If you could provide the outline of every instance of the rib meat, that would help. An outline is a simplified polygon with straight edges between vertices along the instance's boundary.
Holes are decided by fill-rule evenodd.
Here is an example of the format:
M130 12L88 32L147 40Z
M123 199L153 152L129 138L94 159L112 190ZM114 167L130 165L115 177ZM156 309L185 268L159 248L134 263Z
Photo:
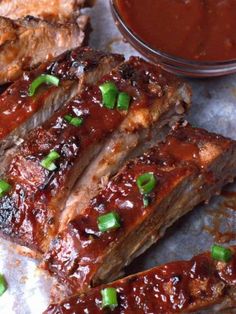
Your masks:
M94 51L89 48L79 48L65 53L51 62L44 63L37 70L24 74L23 78L17 81L8 88L0 97L0 118L1 122L0 131L0 158L4 158L5 150L17 143L18 140L25 136L30 130L39 125L52 115L52 113L81 90L85 84L93 84L104 74L108 72L112 67L120 63L124 58L119 55L112 55ZM42 73L52 74L60 78L60 83L59 87L49 86L43 86L39 89L34 97L29 97L28 92L29 86L34 79Z
M44 314L78 314L82 313L93 314L105 313L101 308L101 290L108 287L112 287L117 290L118 298L118 306L111 312L115 314L129 314L133 313L137 314L152 313L164 314L198 312L204 309L212 310L212 313L222 313L221 309L236 308L236 247L230 248L234 254L232 260L228 263L214 261L208 252L197 256L188 261L180 261L169 263L135 275L130 276L107 285L92 289L84 295L71 297L60 304L56 304L50 305Z
M171 110L174 116L179 115L172 110L185 99L190 100L188 87L176 78L162 71L159 66L154 66L138 58L132 58L107 75L96 85L86 87L81 95L73 100L40 127L32 131L11 161L9 168L4 177L12 186L11 192L0 200L0 224L1 234L8 239L42 252L46 250L51 239L57 231L59 226L62 222L61 217L67 197L75 183L85 168L101 150L109 137L119 129L125 135L133 132L140 132L144 129L149 129ZM127 92L132 98L131 105L129 111L110 110L102 105L102 98L99 85L108 81L114 82L119 90ZM44 169L40 164L41 160L52 150L56 150L61 156L57 162L57 170L53 172ZM83 124L78 128L67 123L63 118L67 114L82 116L84 120Z
M29 15L32 16L37 17L48 20L66 21L71 19L78 15L80 6L83 6L86 1L84 0L49 0L51 1L43 0L33 0L29 1L21 0L0 0L0 16L4 16L9 18L14 19L22 18Z
M83 291L90 287L109 281L118 276L123 267L130 263L135 257L143 252L163 235L166 229L182 216L191 210L198 204L209 199L213 195L219 191L223 185L236 176L236 142L208 132L203 130L187 126L176 129L167 137L166 141L156 146L143 155L129 162L107 185L96 197L91 200L89 207L85 208L78 216L68 223L67 227L52 241L49 252L45 256L44 268L48 269L52 274L56 275L61 282L67 286L70 293ZM136 182L138 176L147 172L154 173L158 184L149 196L150 205L145 207L143 203L143 197L139 191ZM97 220L100 215L116 210L121 219L121 228L102 234L98 229Z
M84 31L88 22L86 17L81 24L82 29L75 23L60 24L58 23L52 23L28 16L18 20L11 20L0 16L0 65L1 69L0 78L0 84L2 84L13 81L20 77L23 72L32 68L47 60L50 60L68 50L82 45L84 41L85 37Z

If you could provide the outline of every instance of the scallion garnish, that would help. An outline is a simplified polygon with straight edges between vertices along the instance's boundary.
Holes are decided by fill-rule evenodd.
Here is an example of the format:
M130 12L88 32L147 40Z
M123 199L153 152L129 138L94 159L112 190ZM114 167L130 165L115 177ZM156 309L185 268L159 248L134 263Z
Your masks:
M34 96L35 93L39 86L43 84L48 84L56 86L58 86L60 81L58 78L52 75L47 74L43 74L39 76L30 84L29 89L29 96Z
M122 92L118 94L117 109L120 110L128 110L129 108L130 103L131 99L130 95L126 94L128 93Z
M0 296L2 296L5 292L7 289L7 283L4 276L1 274L0 275Z
M11 189L11 185L6 182L7 181L1 180L0 181L0 197L2 197Z
M114 109L116 104L117 98L119 92L115 84L111 82L107 82L99 86L100 91L101 89L102 95L102 99L104 106L110 109Z
M143 197L143 203L144 207L148 207L150 203L150 199L149 196L145 195Z
M98 217L98 222L97 220L99 230L102 232L106 232L111 230L116 229L120 227L120 219L119 215L115 212L110 212L110 213L102 215Z
M226 262L226 263L230 261L232 257L232 251L230 249L222 247L222 246L217 245L213 245L211 249L211 255L213 259L219 261Z
M115 288L109 287L110 288L106 288L102 290L101 289L102 301L102 309L107 308L114 310L117 306L118 308L118 303L117 292Z
M152 192L155 187L157 182L155 177L153 173L144 173L137 178L136 182L138 187L141 194L148 194Z
M83 122L83 118L78 117L74 117L70 115L65 115L64 118L68 123L72 125L77 127L81 126Z
M47 156L41 161L41 165L46 169L50 171L54 171L57 167L54 162L56 160L60 158L60 155L55 151L51 151L48 156Z

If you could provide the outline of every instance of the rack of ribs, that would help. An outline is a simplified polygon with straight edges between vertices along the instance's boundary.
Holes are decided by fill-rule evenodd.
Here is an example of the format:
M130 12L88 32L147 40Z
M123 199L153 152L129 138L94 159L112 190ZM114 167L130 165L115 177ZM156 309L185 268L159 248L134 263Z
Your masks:
M134 57L120 65L104 76L97 83L92 74L93 84L85 85L80 94L76 96L48 119L44 124L30 132L23 143L10 159L9 164L2 177L11 187L10 191L0 199L0 230L1 236L39 252L45 252L48 248L50 241L56 234L59 228L62 229L69 216L73 214L70 208L65 208L66 201L76 182L80 177L87 166L92 164L93 159L100 155L100 160L104 159L102 155L106 156L107 152L104 146L109 138L115 147L121 142L117 134L123 137L124 142L128 138L136 136L142 139L134 143L126 150L127 155L139 145L152 138L152 129L156 126L158 131L157 138L166 130L169 122L181 119L184 113L190 105L191 93L187 85L173 76L162 71L159 66L152 65L138 58ZM99 87L106 82L111 82L116 85L119 90L130 94L131 102L129 110L123 111L116 109L111 110L103 105L101 92ZM56 168L52 171L42 167L42 162L51 152L57 153L58 157L55 163ZM113 157L117 157L112 162L112 171L119 167L125 157L119 150L113 152ZM84 122L78 127L70 124L65 118L67 116L75 116L81 118ZM49 67L52 74L61 73L57 65ZM106 69L113 67L119 57L110 57L114 62L109 64ZM101 175L109 173L105 169ZM75 68L80 73L80 66ZM99 73L104 72L104 65ZM99 66L101 66L101 58L99 58Z
M165 140L142 155L128 162L97 196L91 200L89 206L84 209L65 226L63 231L51 242L50 248L46 255L43 267L58 278L68 289L69 293L85 291L89 288L117 278L124 267L164 235L166 229L182 216L187 213L200 203L208 200L215 194L220 191L222 187L236 176L236 141L187 125L179 127L172 131ZM118 228L104 232L100 230L98 223L100 217L113 212L120 217L120 224ZM141 193L137 183L138 177L150 173L155 179L156 185L148 195Z
M117 306L113 309L112 313L116 314L120 313L124 314L163 313L199 313L199 311L206 309L211 310L211 313L222 313L221 309L229 309L229 313L234 313L232 309L236 307L236 247L232 247L231 251L233 255L229 262L216 261L212 259L211 254L207 252L194 257L188 261L177 261L156 267L147 271L127 277L106 285L92 289L85 294L71 297L58 304L51 304L43 314L78 314L83 313L96 314L109 312L109 309L102 309L102 297L101 292L108 288L112 288L116 290L117 296Z

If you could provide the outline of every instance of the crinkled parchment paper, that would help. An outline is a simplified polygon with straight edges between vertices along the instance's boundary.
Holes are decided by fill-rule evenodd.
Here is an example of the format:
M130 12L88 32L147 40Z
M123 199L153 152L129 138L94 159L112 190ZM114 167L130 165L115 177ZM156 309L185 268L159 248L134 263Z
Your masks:
M187 259L196 254L204 250L208 250L210 246L215 241L213 236L206 231L206 227L216 222L220 226L222 233L236 232L236 211L225 207L225 205L223 211L221 204L225 201L223 197L215 197L209 204L199 207L182 219L168 231L166 236L157 244L141 257L137 259L127 271L135 271L145 269L158 264L176 259ZM0 314L40 314L47 306L49 301L51 281L39 270L38 271L36 262L32 259L18 255L7 241L0 240L0 273L4 273L8 283L8 290L0 299ZM232 75L227 77L199 80L188 80L193 89L193 106L189 115L189 119L193 124L221 134L236 139L236 75ZM108 0L97 0L95 7L89 13L92 18L93 31L90 42L91 46L100 49L123 53L127 56L138 54L128 44L123 42L120 34L116 28L110 13ZM236 185L231 185L229 188L236 191Z

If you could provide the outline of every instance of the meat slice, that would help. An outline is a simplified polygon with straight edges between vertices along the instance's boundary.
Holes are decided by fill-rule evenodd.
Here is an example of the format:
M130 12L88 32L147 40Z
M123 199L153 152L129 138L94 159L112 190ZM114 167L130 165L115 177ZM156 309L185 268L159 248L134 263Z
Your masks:
M75 296L65 300L60 304L56 304L50 305L44 314L75 314L84 313L93 314L106 313L101 307L102 303L101 290L112 287L116 289L118 298L118 306L111 312L115 314L121 313L124 314L129 314L133 313L137 314L152 313L164 314L198 312L204 309L211 309L213 313L219 313L220 309L230 308L228 307L236 308L236 247L231 248L233 256L229 263L222 262L213 260L210 253L204 253L194 257L189 261L179 261L160 266L138 274L130 276L107 285L95 288L83 295Z
M70 221L65 229L52 241L49 252L45 256L44 268L48 269L50 273L55 275L68 289L69 293L84 291L91 286L95 286L108 281L117 277L124 266L128 264L137 256L143 252L161 237L169 226L199 203L207 200L219 191L223 185L236 176L236 141L230 140L203 130L187 126L176 129L167 137L166 141L156 146L143 155L127 163L124 167L90 203L89 207L85 208L77 217ZM109 232L100 232L97 221L100 216L114 211L119 215L121 222L121 227ZM136 181L139 176L146 173L153 173L156 180L156 186L147 197L148 204L144 204L143 196L139 191Z
M40 127L32 131L11 161L8 171L4 174L4 178L12 187L9 194L0 199L0 228L2 236L18 243L39 251L44 252L48 247L51 237L55 236L59 226L62 222L61 217L67 197L75 183L85 168L102 149L108 138L118 129L122 130L124 136L133 132L142 132L142 130L151 128L154 124L158 124L160 118L165 115L171 110L173 116L179 116L174 110L184 97L189 101L189 90L187 86L176 78L162 71L159 66L154 66L138 58L131 58L109 74L103 77L100 82L96 85L86 87L80 97L75 98ZM129 110L121 111L117 109L111 110L102 105L102 97L99 86L108 81L114 83L119 90L128 93L132 98ZM41 166L42 159L46 157L51 151L56 151L60 157L56 162L57 169L53 171L48 171ZM66 115L81 117L84 121L80 127L76 127L68 123L65 119ZM181 97L180 89L183 94Z
M123 57L119 55L111 55L95 51L89 48L78 48L64 53L53 61L42 64L39 69L25 74L22 78L10 86L0 97L0 118L1 122L0 129L0 161L4 156L6 149L13 146L20 139L32 129L40 124L50 117L53 112L64 104L68 100L80 92L83 86L88 83L93 84L103 75L108 72L111 68L123 61ZM54 75L60 79L60 83L58 87L45 85L39 88L35 96L31 97L28 95L29 86L35 78L44 73Z
M83 44L85 37L84 31L86 27L88 20L87 18L83 19L83 23L80 23L82 29L75 23L60 24L58 23L52 23L28 16L22 19L12 20L0 16L0 65L1 69L0 78L0 84L14 81L21 76L22 72L30 69L61 54L66 51L80 46Z
M66 21L71 19L78 15L80 6L83 6L86 1L84 0L49 0L51 1L43 0L39 0L41 1L35 0L28 1L22 0L0 0L0 16L4 16L12 19L16 19L24 17L29 15L32 16L37 17L48 20Z

